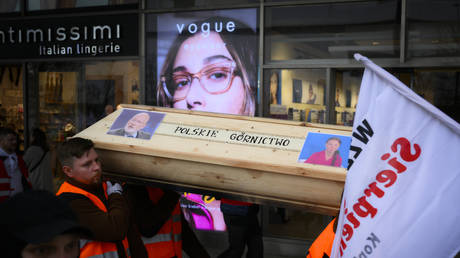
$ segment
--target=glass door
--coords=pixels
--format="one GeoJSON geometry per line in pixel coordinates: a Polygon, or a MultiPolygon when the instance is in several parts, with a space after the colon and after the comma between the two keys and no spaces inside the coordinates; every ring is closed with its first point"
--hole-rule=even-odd
{"type": "Polygon", "coordinates": [[[4,64],[0,65],[0,126],[5,127],[9,127],[18,133],[19,140],[18,143],[18,151],[24,151],[24,117],[23,94],[23,81],[22,77],[23,73],[22,65],[19,63],[17,64],[4,64]]]}

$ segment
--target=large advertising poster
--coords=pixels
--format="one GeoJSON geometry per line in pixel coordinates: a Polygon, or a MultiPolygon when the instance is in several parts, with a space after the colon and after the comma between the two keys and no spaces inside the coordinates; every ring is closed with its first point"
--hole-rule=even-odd
{"type": "MultiPolygon", "coordinates": [[[[253,116],[255,112],[257,91],[257,60],[258,56],[257,33],[257,9],[236,9],[234,10],[221,10],[156,14],[148,15],[146,28],[147,34],[146,40],[147,50],[147,83],[154,84],[154,90],[147,91],[152,102],[159,106],[171,107],[181,109],[253,116]]],[[[184,193],[181,203],[185,216],[193,227],[199,230],[225,230],[225,225],[220,208],[220,201],[210,196],[204,196],[193,193],[184,193]]]]}

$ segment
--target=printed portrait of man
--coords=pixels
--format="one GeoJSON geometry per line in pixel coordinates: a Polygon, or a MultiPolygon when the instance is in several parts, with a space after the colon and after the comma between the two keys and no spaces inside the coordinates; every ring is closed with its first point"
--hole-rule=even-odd
{"type": "Polygon", "coordinates": [[[152,116],[153,115],[149,114],[154,112],[148,112],[128,110],[123,110],[123,111],[114,123],[111,129],[106,134],[142,139],[150,139],[154,131],[158,125],[161,120],[154,118],[152,120],[152,116]],[[151,125],[155,123],[155,127],[151,125]],[[155,119],[154,123],[151,122],[155,119]]]}

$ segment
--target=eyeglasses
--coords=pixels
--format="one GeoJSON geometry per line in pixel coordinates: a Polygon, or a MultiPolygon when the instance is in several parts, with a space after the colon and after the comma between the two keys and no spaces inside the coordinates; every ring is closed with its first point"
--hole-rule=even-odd
{"type": "Polygon", "coordinates": [[[209,65],[201,69],[198,73],[178,72],[173,73],[169,76],[165,75],[161,75],[161,80],[164,91],[168,98],[175,102],[180,101],[186,98],[190,90],[194,78],[198,79],[202,88],[208,93],[215,95],[224,93],[230,89],[235,73],[236,63],[233,61],[226,61],[209,65]],[[172,89],[172,95],[170,92],[168,89],[172,89]]]}

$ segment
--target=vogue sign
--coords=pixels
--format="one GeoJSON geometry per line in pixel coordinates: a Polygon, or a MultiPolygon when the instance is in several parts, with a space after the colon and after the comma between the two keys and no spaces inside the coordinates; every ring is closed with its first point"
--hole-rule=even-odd
{"type": "Polygon", "coordinates": [[[202,23],[201,26],[196,25],[198,24],[192,23],[187,26],[184,24],[176,24],[177,29],[179,34],[182,34],[186,26],[186,29],[189,33],[194,34],[198,32],[201,32],[202,37],[206,37],[209,36],[210,32],[213,31],[218,32],[218,33],[223,31],[224,30],[231,32],[235,31],[236,27],[235,23],[233,21],[229,21],[225,23],[224,22],[202,23]]]}
{"type": "Polygon", "coordinates": [[[7,22],[0,25],[0,51],[2,58],[45,58],[49,57],[88,56],[125,56],[138,55],[138,36],[137,15],[106,16],[102,19],[99,17],[78,17],[28,21],[13,22],[7,22]]]}

